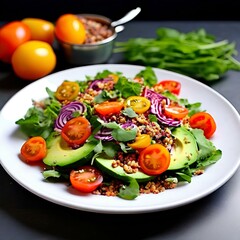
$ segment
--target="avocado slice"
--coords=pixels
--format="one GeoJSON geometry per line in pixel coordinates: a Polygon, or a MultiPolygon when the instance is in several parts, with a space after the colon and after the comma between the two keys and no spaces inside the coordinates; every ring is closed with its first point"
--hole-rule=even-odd
{"type": "Polygon", "coordinates": [[[46,157],[43,160],[44,163],[49,166],[65,166],[76,162],[80,160],[81,159],[86,159],[86,156],[91,153],[94,149],[96,145],[95,143],[90,142],[85,143],[84,145],[79,148],[75,149],[73,149],[67,145],[67,143],[62,139],[60,135],[56,136],[49,139],[48,144],[48,148],[46,157]]]}
{"type": "Polygon", "coordinates": [[[96,158],[95,161],[96,166],[101,170],[106,173],[107,173],[113,177],[114,177],[121,180],[126,180],[127,178],[125,177],[130,177],[135,178],[138,182],[142,182],[150,180],[154,178],[154,176],[151,176],[139,171],[138,172],[129,174],[125,172],[123,168],[119,166],[115,168],[112,167],[112,164],[114,160],[112,159],[96,158]]]}
{"type": "Polygon", "coordinates": [[[177,127],[179,128],[175,128],[172,132],[172,135],[176,138],[175,140],[175,144],[171,152],[171,158],[170,165],[168,169],[169,170],[175,170],[180,169],[192,164],[193,163],[197,160],[198,156],[198,146],[195,138],[191,132],[189,131],[184,127],[177,127]]]}

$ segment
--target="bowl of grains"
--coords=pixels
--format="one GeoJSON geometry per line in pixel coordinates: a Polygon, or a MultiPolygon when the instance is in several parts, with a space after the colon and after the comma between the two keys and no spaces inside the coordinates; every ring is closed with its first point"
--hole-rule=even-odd
{"type": "Polygon", "coordinates": [[[75,65],[86,65],[104,63],[109,59],[112,53],[114,42],[117,36],[117,33],[123,30],[123,26],[112,27],[111,20],[106,17],[100,15],[92,14],[81,14],[76,16],[81,20],[84,25],[86,31],[86,35],[85,40],[82,44],[73,44],[62,40],[58,38],[56,38],[62,51],[68,63],[75,65]]]}
{"type": "Polygon", "coordinates": [[[84,26],[86,34],[84,42],[81,44],[75,44],[64,41],[56,36],[56,39],[58,43],[60,48],[63,52],[66,61],[73,65],[79,65],[77,66],[95,64],[106,63],[111,56],[114,45],[114,41],[116,38],[118,33],[122,31],[124,27],[122,24],[127,22],[134,18],[140,11],[140,8],[136,8],[128,13],[122,18],[117,21],[113,21],[105,16],[94,14],[75,14],[80,19],[84,26]]]}

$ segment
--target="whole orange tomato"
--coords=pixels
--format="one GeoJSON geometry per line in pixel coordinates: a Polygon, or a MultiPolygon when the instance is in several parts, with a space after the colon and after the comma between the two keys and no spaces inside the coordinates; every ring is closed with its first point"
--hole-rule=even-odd
{"type": "Polygon", "coordinates": [[[62,41],[65,42],[73,44],[81,44],[85,41],[86,35],[86,31],[84,25],[81,21],[76,15],[72,14],[65,14],[63,15],[62,15],[57,19],[55,27],[55,33],[57,38],[62,41]]]}
{"type": "Polygon", "coordinates": [[[31,32],[31,40],[37,40],[44,41],[50,44],[53,44],[54,38],[54,29],[55,27],[53,23],[46,20],[41,19],[37,18],[25,18],[21,21],[24,23],[30,28],[31,32]]]}
{"type": "Polygon", "coordinates": [[[1,28],[0,29],[0,60],[10,64],[12,55],[16,48],[23,43],[30,40],[31,36],[31,32],[28,26],[24,23],[20,21],[13,21],[6,24],[1,28]]]}
{"type": "Polygon", "coordinates": [[[19,46],[14,52],[12,56],[12,66],[14,71],[16,75],[23,79],[28,80],[35,80],[44,76],[48,74],[53,71],[56,65],[56,56],[51,45],[46,42],[34,40],[29,41],[24,43],[19,46]]]}

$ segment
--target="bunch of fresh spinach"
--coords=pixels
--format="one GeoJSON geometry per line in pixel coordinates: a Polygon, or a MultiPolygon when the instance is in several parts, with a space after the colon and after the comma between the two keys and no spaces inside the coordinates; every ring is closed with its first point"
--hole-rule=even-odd
{"type": "Polygon", "coordinates": [[[116,46],[113,52],[123,52],[125,58],[128,62],[140,64],[178,72],[197,79],[210,81],[219,79],[229,70],[233,70],[240,71],[240,62],[234,58],[237,54],[235,43],[229,43],[229,40],[216,41],[214,36],[209,34],[203,29],[186,33],[183,33],[171,28],[158,28],[156,32],[157,36],[156,38],[133,38],[123,42],[116,42],[116,46]]]}

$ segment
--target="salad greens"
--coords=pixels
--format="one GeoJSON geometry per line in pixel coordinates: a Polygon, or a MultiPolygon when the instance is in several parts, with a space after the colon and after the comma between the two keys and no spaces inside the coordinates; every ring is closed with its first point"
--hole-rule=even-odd
{"type": "MultiPolygon", "coordinates": [[[[132,153],[132,149],[126,143],[132,141],[137,137],[137,127],[131,123],[125,129],[119,122],[111,121],[107,122],[105,118],[101,118],[94,113],[92,105],[84,101],[87,111],[84,115],[90,122],[93,130],[91,135],[87,141],[95,144],[94,150],[89,156],[89,163],[93,164],[98,157],[109,159],[114,158],[120,150],[123,154],[132,153]],[[107,132],[99,138],[96,138],[96,135],[101,129],[107,129],[107,132]]],[[[62,103],[55,98],[54,92],[46,88],[49,97],[37,103],[33,100],[33,107],[29,108],[24,117],[15,122],[20,126],[22,131],[29,137],[36,136],[41,136],[47,140],[60,133],[55,132],[56,124],[56,120],[59,116],[63,107],[62,103]]],[[[87,76],[85,81],[78,81],[80,88],[80,92],[84,94],[84,91],[92,84],[103,81],[111,74],[116,74],[119,78],[113,89],[109,91],[103,89],[93,98],[93,104],[99,103],[113,99],[124,99],[130,96],[140,96],[142,88],[147,86],[147,89],[158,83],[157,78],[152,68],[148,66],[134,77],[144,79],[142,84],[127,78],[119,72],[111,72],[107,70],[100,72],[95,76],[87,76]]],[[[191,182],[192,177],[197,170],[203,170],[208,166],[215,163],[221,158],[222,152],[214,146],[212,142],[204,137],[203,131],[199,129],[190,129],[191,134],[194,136],[198,147],[198,157],[196,162],[181,169],[175,170],[170,170],[166,172],[168,177],[164,180],[170,183],[176,183],[182,181],[191,182]]],[[[119,190],[118,196],[128,200],[136,198],[139,194],[139,183],[131,176],[125,176],[123,181],[124,183],[119,190]]],[[[161,93],[162,97],[166,98],[188,109],[190,117],[194,113],[202,111],[200,102],[191,103],[186,99],[180,98],[166,90],[161,93]]],[[[67,172],[69,168],[55,166],[52,168],[48,168],[43,173],[44,178],[49,179],[59,180],[63,177],[68,178],[67,172]]],[[[133,119],[139,116],[130,106],[121,111],[122,115],[127,117],[129,123],[133,119]]],[[[150,122],[159,122],[159,118],[153,112],[147,115],[150,122]]],[[[75,117],[80,114],[76,110],[71,117],[75,117]]],[[[202,35],[202,42],[206,41],[205,36],[202,35]]],[[[171,129],[175,127],[174,125],[168,127],[171,129]]],[[[155,102],[157,97],[152,97],[155,102]]],[[[75,168],[78,162],[74,163],[75,168]]],[[[196,37],[193,33],[193,38],[196,37]]]]}
{"type": "Polygon", "coordinates": [[[122,51],[126,60],[132,63],[137,63],[144,65],[166,69],[184,74],[196,78],[196,79],[210,81],[219,79],[229,70],[240,70],[240,62],[233,57],[237,55],[235,47],[235,43],[229,43],[229,40],[216,41],[214,36],[209,34],[203,29],[186,33],[179,32],[175,29],[167,28],[160,28],[156,30],[157,38],[132,38],[125,42],[116,42],[116,48],[113,50],[117,53],[122,51]]]}

